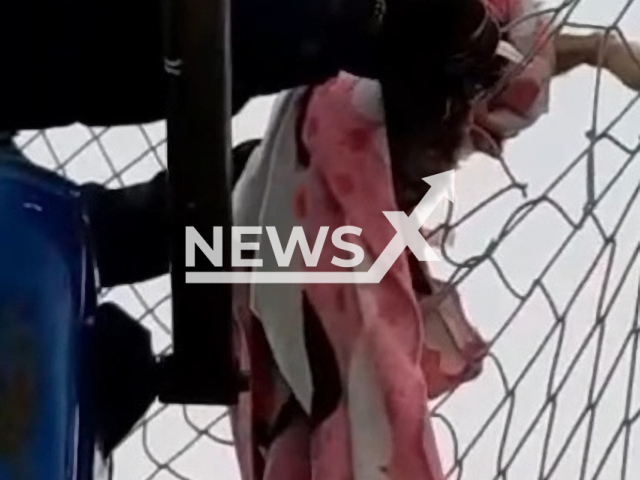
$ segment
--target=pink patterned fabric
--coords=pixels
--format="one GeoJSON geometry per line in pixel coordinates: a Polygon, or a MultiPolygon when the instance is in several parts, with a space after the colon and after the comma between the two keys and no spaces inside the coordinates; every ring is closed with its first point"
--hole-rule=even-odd
{"type": "Polygon", "coordinates": [[[539,13],[540,3],[532,0],[486,0],[495,17],[503,26],[508,27],[508,41],[517,48],[528,61],[514,68],[508,80],[496,94],[481,102],[475,107],[475,118],[471,128],[471,140],[474,148],[495,157],[501,156],[504,140],[515,137],[519,133],[533,124],[548,108],[550,82],[555,68],[555,55],[553,44],[549,39],[551,31],[549,17],[539,13]]]}
{"type": "MultiPolygon", "coordinates": [[[[239,348],[244,368],[251,372],[251,386],[231,415],[243,480],[443,480],[444,476],[430,419],[428,401],[478,376],[488,347],[466,318],[458,293],[430,275],[427,267],[406,254],[399,258],[380,284],[360,285],[238,286],[235,297],[239,348]]],[[[252,159],[236,196],[237,218],[250,225],[257,209],[259,225],[303,226],[307,238],[315,239],[321,227],[336,228],[347,225],[362,228],[362,235],[348,239],[364,248],[369,262],[378,257],[396,233],[382,212],[399,210],[394,194],[379,84],[343,73],[323,86],[286,94],[272,120],[263,151],[252,159]]],[[[502,141],[531,123],[545,109],[547,85],[552,59],[544,50],[496,97],[476,107],[475,122],[469,126],[474,147],[499,156],[502,141]]],[[[326,241],[315,270],[326,271],[342,270],[331,262],[334,256],[344,259],[345,253],[326,241]]],[[[533,45],[541,32],[539,24],[526,36],[521,29],[511,32],[515,45],[522,49],[533,45]]],[[[505,22],[524,9],[496,0],[496,13],[505,22]]]]}
{"type": "MultiPolygon", "coordinates": [[[[263,332],[269,322],[247,309],[246,292],[236,297],[239,303],[238,314],[250,343],[244,342],[244,364],[252,370],[251,397],[243,399],[234,416],[239,457],[245,479],[339,480],[412,479],[443,480],[443,474],[429,417],[427,401],[478,375],[487,346],[466,319],[457,293],[431,277],[424,265],[410,270],[410,258],[403,254],[379,285],[303,285],[302,291],[317,314],[337,363],[336,381],[341,387],[340,399],[328,416],[318,419],[314,411],[299,411],[279,433],[260,448],[256,426],[271,429],[299,385],[284,379],[269,350],[275,350],[263,332]],[[417,291],[413,283],[422,275],[422,291],[417,291]]],[[[302,141],[309,154],[308,164],[301,171],[291,207],[294,216],[309,238],[315,238],[322,225],[332,230],[345,224],[362,228],[362,234],[357,240],[371,260],[377,258],[396,233],[382,212],[397,210],[387,152],[385,131],[375,104],[375,83],[345,74],[312,91],[302,131],[302,141]],[[364,104],[369,97],[374,104],[364,104]]],[[[326,242],[317,267],[320,272],[341,270],[330,262],[334,256],[343,258],[345,253],[326,242]]],[[[321,347],[310,344],[309,350],[321,347]]]]}

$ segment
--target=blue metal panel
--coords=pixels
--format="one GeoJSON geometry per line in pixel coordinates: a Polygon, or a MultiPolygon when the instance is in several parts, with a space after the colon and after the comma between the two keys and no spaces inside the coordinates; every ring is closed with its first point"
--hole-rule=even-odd
{"type": "Polygon", "coordinates": [[[89,480],[92,476],[94,450],[94,434],[86,396],[81,380],[81,347],[84,319],[89,318],[95,307],[95,292],[91,264],[84,237],[85,228],[78,192],[75,186],[59,177],[23,162],[0,156],[0,480],[89,480]]]}

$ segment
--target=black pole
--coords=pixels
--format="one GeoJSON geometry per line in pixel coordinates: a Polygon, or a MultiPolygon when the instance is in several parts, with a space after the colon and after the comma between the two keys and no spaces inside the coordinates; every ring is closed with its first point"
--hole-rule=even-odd
{"type": "MultiPolygon", "coordinates": [[[[166,0],[168,6],[165,16],[166,52],[165,69],[169,77],[168,148],[169,183],[172,214],[172,234],[173,354],[165,359],[160,400],[167,403],[229,404],[236,403],[239,387],[239,374],[233,351],[231,285],[186,285],[185,280],[185,226],[193,226],[206,238],[211,238],[213,226],[222,226],[225,232],[230,232],[231,218],[229,178],[231,173],[230,129],[231,110],[230,33],[229,0],[166,0]]],[[[229,265],[229,242],[225,242],[225,265],[229,265]]],[[[199,270],[213,270],[208,263],[199,270]]]]}

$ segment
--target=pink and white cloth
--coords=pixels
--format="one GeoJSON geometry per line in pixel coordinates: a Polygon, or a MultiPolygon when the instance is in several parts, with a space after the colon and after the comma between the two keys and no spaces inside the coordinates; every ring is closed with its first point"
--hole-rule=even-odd
{"type": "Polygon", "coordinates": [[[499,91],[477,104],[474,113],[474,120],[470,126],[471,142],[474,149],[496,157],[501,156],[504,141],[514,137],[534,123],[542,115],[548,112],[550,82],[555,68],[555,53],[552,40],[552,22],[548,15],[541,14],[542,9],[541,2],[529,0],[485,0],[493,15],[506,29],[507,41],[520,52],[526,61],[514,66],[506,82],[499,91]]]}
{"type": "MultiPolygon", "coordinates": [[[[243,480],[443,480],[444,476],[429,415],[428,401],[479,375],[487,346],[467,319],[457,292],[430,276],[427,266],[402,254],[379,285],[290,284],[238,286],[234,297],[239,328],[237,339],[243,365],[252,374],[250,391],[243,395],[232,416],[237,452],[243,480]]],[[[320,87],[291,90],[278,99],[264,143],[252,156],[234,193],[235,225],[275,227],[281,239],[288,239],[294,226],[302,226],[312,246],[321,226],[333,229],[347,225],[362,228],[361,236],[348,239],[364,248],[367,263],[378,257],[396,233],[382,212],[398,210],[393,187],[379,83],[343,74],[320,87]]],[[[533,63],[513,79],[525,92],[518,95],[513,85],[502,92],[507,98],[479,106],[474,126],[488,131],[492,139],[503,141],[544,111],[550,59],[541,56],[540,70],[533,63]]],[[[344,259],[345,253],[326,241],[313,267],[305,267],[297,250],[288,268],[294,271],[309,268],[325,271],[341,270],[330,261],[335,256],[344,259]]],[[[264,234],[259,241],[262,264],[255,270],[282,270],[264,234]]],[[[484,148],[471,134],[476,148],[484,148]]]]}

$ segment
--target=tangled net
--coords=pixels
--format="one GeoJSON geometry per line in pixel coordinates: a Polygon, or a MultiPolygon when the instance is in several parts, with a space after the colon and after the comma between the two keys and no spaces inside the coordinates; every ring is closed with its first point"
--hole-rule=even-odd
{"type": "MultiPolygon", "coordinates": [[[[457,204],[442,209],[441,218],[456,244],[443,247],[441,263],[434,265],[434,272],[458,286],[469,317],[491,342],[491,351],[480,378],[433,403],[434,422],[449,478],[482,480],[629,479],[640,466],[640,457],[629,454],[640,447],[640,381],[636,380],[640,331],[640,208],[637,201],[640,194],[640,137],[640,95],[629,92],[601,70],[583,69],[554,82],[550,114],[508,146],[502,163],[479,156],[468,160],[457,176],[457,204]]],[[[115,454],[115,480],[239,478],[226,412],[221,408],[164,406],[156,403],[115,454]]],[[[93,130],[82,126],[20,134],[19,145],[32,160],[78,181],[100,181],[112,188],[147,180],[166,164],[166,137],[163,124],[93,130]]],[[[640,5],[630,0],[568,0],[545,10],[556,18],[556,23],[570,29],[598,29],[640,37],[640,5]]],[[[153,332],[154,349],[159,353],[171,349],[171,296],[167,277],[149,283],[106,291],[105,298],[119,303],[153,332]]],[[[263,133],[270,98],[255,102],[234,122],[236,141],[263,133]]]]}

